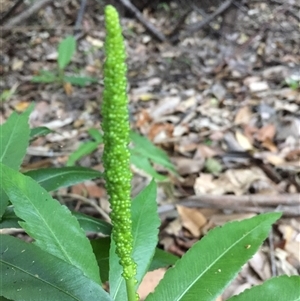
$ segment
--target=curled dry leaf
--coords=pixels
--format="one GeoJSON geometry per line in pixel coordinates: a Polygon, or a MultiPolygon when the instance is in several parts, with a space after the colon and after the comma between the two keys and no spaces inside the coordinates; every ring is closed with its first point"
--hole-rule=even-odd
{"type": "Polygon", "coordinates": [[[264,281],[272,277],[271,272],[268,256],[268,255],[261,250],[260,250],[250,259],[249,264],[254,271],[259,275],[260,279],[264,281]]]}
{"type": "Polygon", "coordinates": [[[199,237],[201,233],[201,229],[207,222],[207,220],[205,216],[198,210],[194,208],[190,208],[183,206],[177,205],[176,207],[180,217],[181,217],[183,227],[184,227],[191,232],[191,234],[195,237],[199,237]]]}
{"type": "Polygon", "coordinates": [[[283,275],[285,274],[289,276],[296,275],[298,275],[296,268],[295,268],[289,263],[287,257],[290,255],[285,251],[281,249],[277,248],[275,250],[276,265],[277,269],[279,275],[283,275]]]}
{"type": "Polygon", "coordinates": [[[182,157],[175,157],[174,159],[173,157],[176,166],[177,172],[181,175],[185,175],[189,174],[196,173],[200,172],[204,166],[205,162],[204,158],[195,159],[191,159],[182,157]]]}
{"type": "Polygon", "coordinates": [[[252,113],[250,108],[248,107],[250,106],[244,106],[239,109],[235,117],[234,122],[236,125],[243,124],[247,125],[251,120],[252,116],[252,113]]]}
{"type": "Polygon", "coordinates": [[[257,140],[263,142],[267,140],[272,141],[273,141],[274,137],[276,133],[276,129],[274,124],[268,124],[258,130],[255,137],[256,137],[257,140]]]}
{"type": "Polygon", "coordinates": [[[242,195],[248,192],[249,188],[255,183],[256,190],[263,190],[265,194],[267,192],[272,193],[276,192],[271,182],[267,177],[262,170],[256,167],[252,167],[251,169],[243,169],[227,170],[225,173],[221,174],[219,178],[214,179],[212,175],[202,173],[196,180],[194,186],[194,190],[196,195],[208,194],[217,195],[221,195],[230,193],[234,193],[236,195],[242,195]]]}
{"type": "Polygon", "coordinates": [[[278,150],[276,146],[272,140],[268,138],[267,139],[263,141],[262,146],[267,149],[274,153],[276,153],[278,150]]]}
{"type": "Polygon", "coordinates": [[[248,138],[239,131],[237,131],[235,136],[237,141],[238,141],[239,145],[246,151],[252,150],[253,148],[252,144],[251,143],[248,138]]]}
{"type": "Polygon", "coordinates": [[[148,135],[149,139],[155,143],[161,143],[166,141],[167,139],[172,137],[172,134],[174,130],[174,126],[172,124],[166,123],[161,123],[159,124],[153,124],[150,129],[148,135]]]}

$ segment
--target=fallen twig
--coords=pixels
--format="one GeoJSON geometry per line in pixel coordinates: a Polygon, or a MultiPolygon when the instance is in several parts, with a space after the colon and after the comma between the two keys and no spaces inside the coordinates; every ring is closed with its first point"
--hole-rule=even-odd
{"type": "Polygon", "coordinates": [[[59,197],[68,197],[73,199],[77,199],[87,204],[88,204],[94,208],[105,220],[109,222],[111,221],[109,215],[99,206],[91,200],[83,196],[76,194],[70,193],[66,193],[68,194],[58,194],[59,197]]]}
{"type": "Polygon", "coordinates": [[[49,4],[53,1],[51,0],[42,0],[38,1],[35,1],[29,8],[7,22],[7,24],[2,27],[1,30],[9,30],[13,29],[13,27],[21,23],[40,10],[40,9],[49,4]]]}
{"type": "Polygon", "coordinates": [[[80,7],[77,14],[77,17],[75,25],[74,32],[75,35],[79,35],[82,24],[83,16],[86,8],[87,0],[81,0],[80,7]]]}
{"type": "Polygon", "coordinates": [[[188,31],[191,33],[195,32],[199,30],[209,23],[215,18],[224,12],[229,8],[233,1],[234,0],[227,0],[216,9],[212,14],[208,15],[205,19],[200,22],[193,24],[188,27],[188,31]]]}
{"type": "Polygon", "coordinates": [[[205,204],[213,206],[240,206],[240,207],[245,206],[274,206],[274,207],[283,205],[290,206],[298,206],[300,212],[300,194],[289,194],[267,195],[254,194],[252,195],[243,195],[239,196],[235,195],[206,195],[192,196],[184,199],[179,203],[186,204],[196,205],[197,203],[201,204],[205,204]]]}
{"type": "Polygon", "coordinates": [[[23,2],[23,0],[18,0],[2,17],[1,21],[0,19],[0,24],[3,24],[16,10],[23,2]]]}
{"type": "Polygon", "coordinates": [[[272,227],[268,238],[269,244],[269,248],[270,259],[271,269],[272,277],[276,277],[277,275],[277,271],[275,259],[274,244],[274,239],[273,230],[272,227]]]}
{"type": "Polygon", "coordinates": [[[264,213],[269,212],[278,211],[282,212],[284,216],[300,216],[300,194],[283,194],[279,195],[242,195],[244,196],[228,195],[217,196],[209,195],[193,196],[185,199],[177,203],[189,207],[200,207],[204,208],[207,207],[221,209],[227,209],[232,210],[236,212],[245,212],[264,213]]]}
{"type": "Polygon", "coordinates": [[[152,36],[162,42],[166,41],[167,40],[165,36],[160,32],[150,23],[145,19],[140,11],[128,0],[119,0],[121,4],[127,8],[132,14],[133,12],[134,17],[145,26],[146,29],[150,32],[152,36]]]}

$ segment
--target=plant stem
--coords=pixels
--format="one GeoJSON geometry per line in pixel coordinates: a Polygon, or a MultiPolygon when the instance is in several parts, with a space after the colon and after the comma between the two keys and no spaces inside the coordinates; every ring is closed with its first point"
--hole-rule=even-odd
{"type": "Polygon", "coordinates": [[[132,277],[129,279],[124,280],[126,281],[126,287],[128,299],[128,301],[135,301],[137,300],[137,296],[135,290],[135,279],[136,278],[132,277]]]}
{"type": "Polygon", "coordinates": [[[64,80],[64,70],[60,68],[58,68],[58,77],[61,84],[63,84],[64,80]]]}

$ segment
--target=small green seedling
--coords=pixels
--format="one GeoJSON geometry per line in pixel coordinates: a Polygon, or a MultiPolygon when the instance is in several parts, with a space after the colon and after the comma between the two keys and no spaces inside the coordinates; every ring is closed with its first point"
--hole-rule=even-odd
{"type": "Polygon", "coordinates": [[[96,78],[84,76],[67,75],[65,69],[69,65],[74,54],[76,49],[76,40],[73,36],[69,36],[60,42],[58,49],[58,54],[57,63],[58,67],[56,72],[45,70],[41,70],[38,76],[33,76],[32,81],[36,83],[54,83],[56,82],[61,84],[68,83],[79,86],[85,86],[86,84],[99,82],[96,78]]]}
{"type": "Polygon", "coordinates": [[[299,89],[300,85],[300,76],[291,76],[293,77],[289,77],[285,79],[285,83],[293,90],[295,90],[299,89]]]}
{"type": "Polygon", "coordinates": [[[7,101],[13,96],[17,89],[18,85],[19,84],[16,84],[12,86],[11,89],[3,90],[0,95],[0,103],[3,102],[7,101]]]}

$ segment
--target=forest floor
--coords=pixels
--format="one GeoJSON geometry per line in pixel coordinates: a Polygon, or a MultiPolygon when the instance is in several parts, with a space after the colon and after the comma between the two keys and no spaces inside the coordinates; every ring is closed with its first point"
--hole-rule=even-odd
{"type": "MultiPolygon", "coordinates": [[[[243,268],[238,277],[218,300],[220,301],[276,275],[300,275],[300,62],[299,1],[290,1],[288,5],[283,1],[249,1],[248,6],[239,7],[232,26],[225,33],[220,26],[220,18],[215,19],[206,26],[191,34],[186,27],[202,19],[196,9],[188,15],[183,29],[179,30],[176,43],[159,42],[134,18],[123,13],[122,22],[127,49],[131,128],[147,137],[155,144],[167,152],[179,174],[169,174],[162,166],[155,166],[156,171],[169,177],[159,184],[157,201],[162,222],[159,244],[161,248],[181,256],[210,229],[230,221],[250,217],[262,212],[283,211],[283,216],[273,228],[271,235],[260,250],[243,268]]],[[[57,71],[57,47],[62,38],[74,34],[74,26],[79,8],[79,1],[52,1],[22,23],[2,31],[0,72],[1,100],[0,120],[2,124],[14,110],[22,112],[34,101],[35,108],[30,120],[31,127],[46,126],[56,131],[32,142],[22,166],[23,170],[65,165],[71,153],[90,138],[87,131],[91,128],[101,129],[100,107],[103,87],[104,39],[105,35],[103,11],[104,1],[87,1],[81,29],[76,31],[77,50],[66,72],[71,75],[83,75],[96,78],[97,82],[81,87],[69,84],[32,82],[32,78],[43,70],[57,71]]],[[[62,201],[72,194],[72,201],[67,203],[77,210],[97,216],[98,212],[75,195],[83,196],[96,202],[108,213],[109,207],[103,183],[100,179],[59,191],[62,201]]],[[[185,8],[173,3],[142,11],[144,17],[166,36],[172,31],[185,8]]],[[[96,151],[80,159],[76,164],[101,170],[101,144],[96,151]]],[[[137,194],[151,179],[146,173],[134,167],[133,195],[137,194]]],[[[165,270],[159,270],[148,274],[140,293],[145,296],[153,283],[158,281],[165,270]]],[[[3,1],[2,14],[9,10],[10,1],[3,1]]],[[[13,17],[21,12],[22,5],[13,17]]]]}

